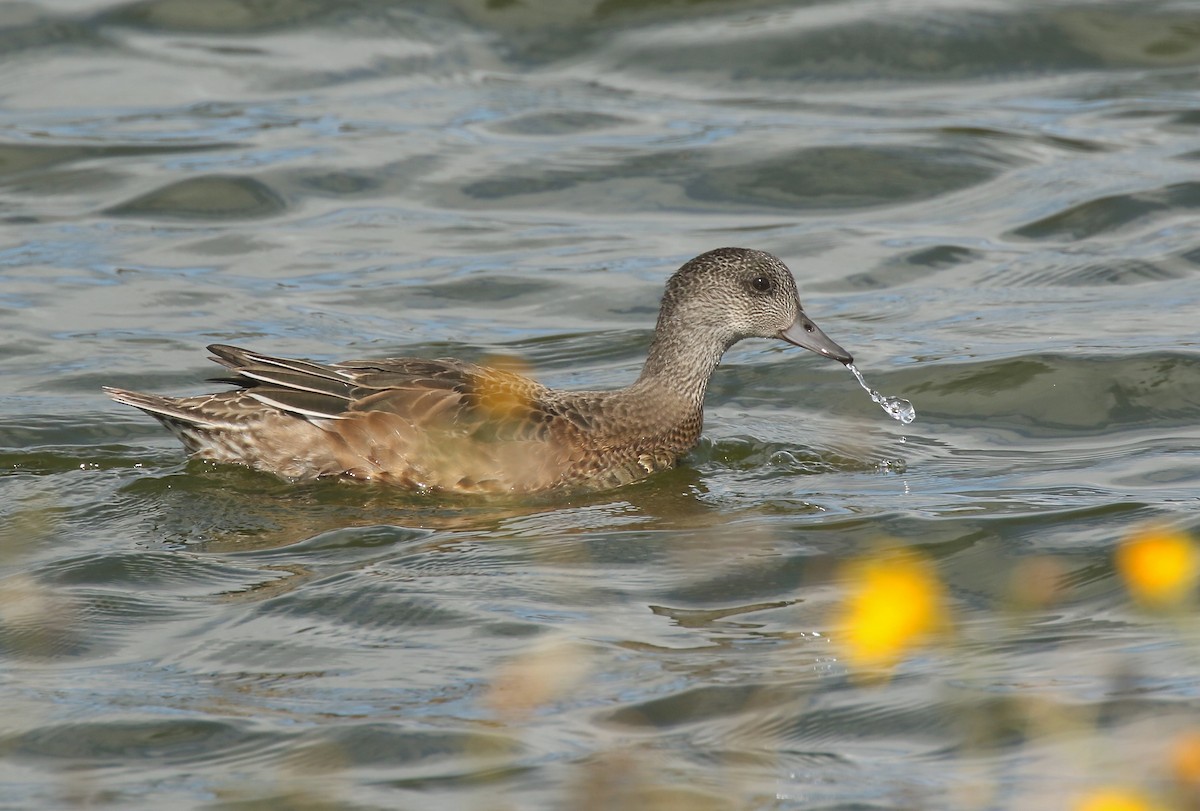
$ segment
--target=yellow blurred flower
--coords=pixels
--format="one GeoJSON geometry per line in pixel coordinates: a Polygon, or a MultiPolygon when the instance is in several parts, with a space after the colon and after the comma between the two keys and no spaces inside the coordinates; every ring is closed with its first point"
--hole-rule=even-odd
{"type": "Polygon", "coordinates": [[[1182,734],[1173,741],[1169,753],[1170,774],[1177,787],[1187,792],[1194,797],[1200,795],[1200,732],[1191,731],[1182,734]]]}
{"type": "Polygon", "coordinates": [[[1164,607],[1179,603],[1189,595],[1196,580],[1198,560],[1196,546],[1187,535],[1181,532],[1163,528],[1157,528],[1140,532],[1129,538],[1118,547],[1116,554],[1116,565],[1131,595],[1140,602],[1157,607],[1164,607]]]}
{"type": "Polygon", "coordinates": [[[496,362],[496,367],[475,375],[472,381],[479,406],[490,418],[495,420],[518,419],[528,410],[531,401],[529,380],[521,376],[515,370],[522,367],[518,366],[516,359],[492,356],[484,362],[496,362]]]}
{"type": "Polygon", "coordinates": [[[849,564],[844,572],[848,591],[837,622],[844,652],[851,665],[862,668],[892,668],[914,647],[945,624],[944,588],[932,564],[923,557],[902,551],[888,550],[849,564]]]}
{"type": "Polygon", "coordinates": [[[1074,811],[1157,811],[1158,807],[1139,794],[1128,790],[1117,788],[1105,788],[1090,793],[1074,806],[1074,811]]]}

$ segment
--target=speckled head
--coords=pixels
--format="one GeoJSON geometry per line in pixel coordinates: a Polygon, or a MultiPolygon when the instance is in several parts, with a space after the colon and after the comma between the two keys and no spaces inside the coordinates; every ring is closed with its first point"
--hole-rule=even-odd
{"type": "Polygon", "coordinates": [[[725,247],[704,253],[685,263],[668,281],[659,317],[660,335],[670,324],[682,322],[701,327],[724,349],[747,337],[779,338],[845,364],[852,363],[852,356],[823,333],[803,312],[792,273],[782,261],[770,253],[752,249],[725,247]]]}

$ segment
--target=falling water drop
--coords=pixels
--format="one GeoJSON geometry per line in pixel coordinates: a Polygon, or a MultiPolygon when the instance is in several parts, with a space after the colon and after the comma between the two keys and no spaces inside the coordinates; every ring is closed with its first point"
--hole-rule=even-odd
{"type": "Polygon", "coordinates": [[[853,374],[861,386],[869,395],[873,402],[877,403],[891,416],[905,425],[911,424],[916,418],[915,410],[909,401],[901,398],[881,395],[878,391],[871,389],[866,382],[862,374],[853,363],[845,364],[853,374]]]}

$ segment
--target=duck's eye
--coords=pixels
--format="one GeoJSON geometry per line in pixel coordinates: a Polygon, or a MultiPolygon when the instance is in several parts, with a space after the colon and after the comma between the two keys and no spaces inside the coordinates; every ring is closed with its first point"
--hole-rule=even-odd
{"type": "Polygon", "coordinates": [[[760,275],[753,278],[750,283],[752,288],[756,291],[762,293],[768,292],[772,288],[771,280],[765,276],[760,275]]]}

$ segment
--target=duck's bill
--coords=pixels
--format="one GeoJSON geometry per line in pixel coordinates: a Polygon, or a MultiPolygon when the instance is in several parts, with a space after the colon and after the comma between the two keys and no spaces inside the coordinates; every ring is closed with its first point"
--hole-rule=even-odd
{"type": "Polygon", "coordinates": [[[844,364],[849,364],[853,362],[853,357],[844,349],[828,337],[814,322],[801,312],[792,325],[779,333],[779,337],[793,344],[838,361],[844,364]]]}

